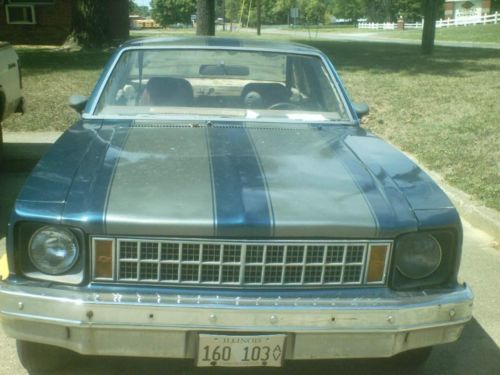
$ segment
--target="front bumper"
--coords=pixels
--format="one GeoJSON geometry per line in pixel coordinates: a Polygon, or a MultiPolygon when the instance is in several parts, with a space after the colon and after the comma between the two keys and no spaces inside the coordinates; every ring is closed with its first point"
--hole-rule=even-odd
{"type": "Polygon", "coordinates": [[[458,339],[466,322],[471,319],[473,294],[467,286],[458,286],[455,290],[438,292],[392,293],[383,297],[295,298],[257,298],[206,296],[162,295],[158,293],[133,294],[117,293],[79,293],[51,288],[19,286],[0,281],[0,316],[4,330],[8,335],[17,339],[60,346],[82,354],[180,358],[196,358],[198,333],[202,332],[243,334],[264,333],[287,333],[285,359],[314,359],[388,357],[407,350],[450,342],[458,339]]]}

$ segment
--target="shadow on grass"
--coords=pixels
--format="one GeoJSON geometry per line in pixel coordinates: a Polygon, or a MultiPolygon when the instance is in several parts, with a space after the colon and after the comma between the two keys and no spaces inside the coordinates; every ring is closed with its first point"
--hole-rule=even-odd
{"type": "Polygon", "coordinates": [[[427,74],[445,76],[464,76],[469,73],[481,71],[500,71],[500,50],[448,47],[436,46],[434,55],[430,58],[420,55],[420,45],[411,45],[387,43],[379,43],[348,41],[322,41],[298,40],[298,42],[311,45],[321,50],[329,56],[338,70],[351,71],[366,71],[372,73],[402,73],[411,75],[420,74],[427,74]],[[491,59],[499,60],[493,63],[491,59]]]}
{"type": "Polygon", "coordinates": [[[98,50],[71,52],[58,49],[32,48],[18,48],[16,50],[19,56],[22,69],[25,76],[40,74],[45,72],[50,73],[57,71],[84,70],[101,70],[111,55],[111,51],[104,51],[98,50]]]}
{"type": "MultiPolygon", "coordinates": [[[[446,76],[462,76],[472,72],[500,69],[500,50],[448,47],[436,46],[435,53],[432,57],[425,57],[420,54],[420,45],[413,45],[349,41],[329,41],[297,40],[297,42],[311,45],[324,51],[333,61],[337,69],[353,71],[364,70],[374,73],[399,72],[410,74],[432,74],[446,76]],[[499,58],[499,62],[484,61],[499,58]]],[[[112,51],[102,51],[96,50],[88,51],[70,52],[57,49],[19,48],[18,52],[25,75],[30,75],[58,71],[83,70],[101,70],[111,55],[112,51]]]]}

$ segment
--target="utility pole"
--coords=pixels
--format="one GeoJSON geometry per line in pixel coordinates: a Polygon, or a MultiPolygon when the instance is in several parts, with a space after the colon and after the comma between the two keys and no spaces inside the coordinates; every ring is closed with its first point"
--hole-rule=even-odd
{"type": "Polygon", "coordinates": [[[256,0],[256,8],[257,26],[257,35],[261,36],[261,6],[262,0],[256,0]]]}
{"type": "Polygon", "coordinates": [[[249,26],[250,15],[251,15],[252,0],[250,0],[249,5],[248,12],[247,21],[246,28],[250,27],[249,26]]]}
{"type": "Polygon", "coordinates": [[[243,27],[242,19],[245,6],[245,0],[243,0],[241,6],[240,17],[239,21],[240,27],[243,27]]]}

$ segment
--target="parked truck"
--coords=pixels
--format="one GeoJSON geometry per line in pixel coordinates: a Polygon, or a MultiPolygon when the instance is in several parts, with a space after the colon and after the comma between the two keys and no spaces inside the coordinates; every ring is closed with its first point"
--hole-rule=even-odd
{"type": "Polygon", "coordinates": [[[1,161],[3,149],[2,122],[4,120],[11,114],[17,112],[23,113],[25,109],[25,102],[22,93],[22,81],[18,55],[9,43],[4,42],[0,42],[0,161],[1,161]]]}

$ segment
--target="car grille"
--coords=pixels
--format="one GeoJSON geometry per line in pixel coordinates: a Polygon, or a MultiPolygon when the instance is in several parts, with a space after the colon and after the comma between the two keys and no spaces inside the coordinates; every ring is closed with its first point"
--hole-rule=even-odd
{"type": "Polygon", "coordinates": [[[154,284],[240,286],[288,286],[355,285],[364,284],[366,277],[366,263],[370,242],[366,241],[328,241],[323,243],[294,241],[265,243],[261,242],[176,240],[128,239],[119,238],[114,240],[114,271],[113,280],[117,282],[154,284]]]}

